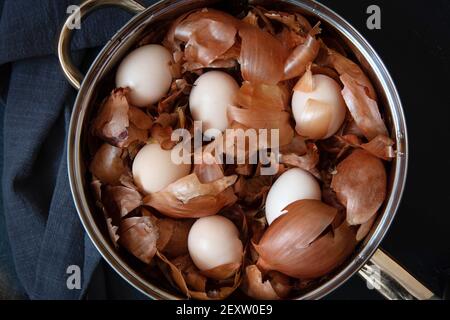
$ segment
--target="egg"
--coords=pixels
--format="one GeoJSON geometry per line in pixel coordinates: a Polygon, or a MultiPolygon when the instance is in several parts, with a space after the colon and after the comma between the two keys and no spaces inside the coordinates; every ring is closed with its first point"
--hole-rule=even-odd
{"type": "Polygon", "coordinates": [[[209,270],[222,265],[232,263],[241,263],[243,252],[243,246],[239,236],[239,232],[235,225],[228,219],[219,215],[204,217],[197,220],[191,227],[188,237],[188,251],[195,265],[202,271],[209,270]]]}
{"type": "MultiPolygon", "coordinates": [[[[203,131],[214,128],[223,131],[229,126],[229,122],[227,114],[228,106],[234,103],[236,95],[240,88],[236,81],[227,73],[220,71],[210,71],[202,75],[197,79],[191,92],[189,100],[190,110],[194,120],[197,121],[202,121],[203,131]]],[[[205,134],[206,137],[211,138],[213,134],[205,134]]]]}
{"type": "Polygon", "coordinates": [[[134,160],[132,167],[132,172],[135,183],[141,190],[147,193],[159,192],[170,184],[187,175],[190,173],[191,165],[189,164],[176,164],[171,157],[171,150],[164,150],[157,142],[152,144],[148,144],[139,151],[134,160]]]}
{"type": "Polygon", "coordinates": [[[321,200],[321,190],[318,182],[310,173],[302,169],[294,168],[283,173],[275,182],[272,186],[267,196],[265,206],[266,219],[269,225],[276,219],[283,214],[282,210],[292,203],[299,200],[310,199],[321,200]]]}
{"type": "Polygon", "coordinates": [[[152,45],[146,45],[134,50],[125,57],[119,66],[116,75],[116,87],[130,88],[130,92],[128,96],[129,102],[134,105],[140,107],[144,107],[155,103],[165,96],[171,86],[172,80],[172,74],[170,68],[172,57],[170,53],[167,49],[160,45],[150,44],[152,45]]]}
{"type": "Polygon", "coordinates": [[[292,111],[297,124],[296,129],[297,133],[303,136],[314,139],[325,139],[335,134],[344,122],[346,113],[346,105],[341,93],[341,86],[333,79],[325,75],[318,74],[313,76],[314,90],[310,92],[296,90],[293,95],[292,102],[292,111]],[[318,101],[319,105],[308,105],[309,99],[318,101]]]}

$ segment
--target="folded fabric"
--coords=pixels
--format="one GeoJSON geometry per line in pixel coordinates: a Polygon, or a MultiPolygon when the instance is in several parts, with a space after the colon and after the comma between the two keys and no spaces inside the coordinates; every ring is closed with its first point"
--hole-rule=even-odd
{"type": "MultiPolygon", "coordinates": [[[[84,296],[92,275],[100,260],[100,256],[84,232],[73,203],[68,180],[65,142],[74,98],[76,93],[67,82],[62,73],[55,54],[59,31],[67,15],[67,6],[80,2],[71,0],[30,0],[10,1],[0,0],[0,90],[4,106],[3,135],[3,167],[2,186],[4,223],[8,233],[3,235],[9,244],[15,270],[24,294],[33,299],[78,299],[84,296]],[[67,273],[69,266],[78,265],[82,272],[81,289],[71,289],[66,282],[71,272],[67,273]]],[[[117,9],[104,9],[100,15],[93,15],[83,22],[81,30],[77,31],[73,41],[74,59],[77,63],[82,63],[88,49],[104,44],[132,15],[117,9]]],[[[142,1],[148,5],[155,1],[142,1]]]]}

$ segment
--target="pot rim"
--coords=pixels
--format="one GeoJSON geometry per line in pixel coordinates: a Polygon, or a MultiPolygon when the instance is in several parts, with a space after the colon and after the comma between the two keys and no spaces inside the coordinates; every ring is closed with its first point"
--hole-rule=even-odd
{"type": "MultiPolygon", "coordinates": [[[[161,0],[135,16],[120,29],[103,48],[91,66],[81,86],[75,102],[71,118],[67,141],[67,152],[68,172],[71,191],[78,214],[89,237],[96,248],[107,262],[118,274],[135,288],[149,297],[155,299],[184,299],[184,297],[172,294],[152,284],[131,268],[119,255],[101,233],[94,219],[88,204],[83,180],[82,169],[83,160],[80,155],[80,150],[83,122],[87,110],[87,106],[94,92],[94,84],[98,82],[100,76],[110,63],[114,52],[128,39],[140,31],[145,26],[144,22],[152,19],[156,12],[160,14],[169,12],[181,3],[195,3],[195,0],[184,0],[175,2],[171,0],[161,0]]],[[[393,187],[386,202],[385,207],[378,225],[366,243],[347,265],[327,281],[296,299],[319,299],[330,293],[344,283],[362,267],[372,256],[386,234],[396,214],[405,187],[408,163],[408,140],[406,123],[401,101],[393,81],[383,62],[372,47],[356,29],[340,16],[327,7],[313,0],[296,1],[292,0],[278,0],[298,7],[332,26],[352,44],[368,63],[384,90],[387,100],[386,108],[390,110],[398,153],[393,163],[392,168],[394,175],[392,183],[393,187]]]]}

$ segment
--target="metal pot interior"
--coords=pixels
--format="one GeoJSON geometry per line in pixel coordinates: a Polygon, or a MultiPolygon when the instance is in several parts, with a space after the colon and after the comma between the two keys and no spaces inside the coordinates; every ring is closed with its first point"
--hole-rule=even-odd
{"type": "MultiPolygon", "coordinates": [[[[115,35],[102,51],[94,62],[84,80],[75,104],[68,140],[68,152],[69,174],[74,200],[85,229],[95,245],[108,263],[127,281],[142,292],[155,299],[179,299],[183,298],[167,284],[163,276],[150,274],[142,264],[124,251],[116,251],[110,242],[102,213],[97,208],[91,194],[85,155],[89,154],[87,140],[89,124],[99,105],[114,87],[114,75],[116,67],[122,58],[144,38],[150,36],[157,43],[170,23],[177,17],[183,13],[196,8],[213,7],[233,13],[238,12],[244,1],[191,0],[171,1],[159,2],[134,18],[115,35]]],[[[314,22],[320,19],[326,33],[341,40],[360,63],[372,81],[378,93],[381,109],[390,131],[391,137],[397,142],[398,156],[390,165],[389,174],[388,197],[376,223],[369,235],[349,260],[331,275],[296,298],[301,299],[313,299],[322,297],[336,288],[361,268],[378,246],[386,232],[394,216],[400,200],[406,176],[407,156],[406,128],[399,98],[391,79],[384,66],[374,51],[356,31],[332,11],[312,1],[275,1],[255,0],[250,4],[259,4],[269,9],[303,13],[314,22]]]]}

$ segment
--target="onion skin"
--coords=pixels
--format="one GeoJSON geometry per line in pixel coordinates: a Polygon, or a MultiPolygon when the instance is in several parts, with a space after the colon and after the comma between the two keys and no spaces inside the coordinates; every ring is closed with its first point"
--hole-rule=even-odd
{"type": "Polygon", "coordinates": [[[234,45],[237,32],[237,26],[241,22],[232,16],[220,11],[209,9],[205,9],[191,14],[177,25],[174,30],[174,38],[181,41],[186,42],[185,57],[187,61],[199,63],[206,66],[212,63],[230,49],[234,45]]]}
{"type": "Polygon", "coordinates": [[[156,221],[156,224],[159,230],[160,235],[157,242],[157,249],[171,259],[188,253],[188,249],[187,244],[188,234],[193,223],[193,221],[184,219],[182,220],[178,220],[167,218],[163,218],[156,221]]]}
{"type": "Polygon", "coordinates": [[[292,203],[286,207],[283,211],[287,211],[286,213],[275,220],[270,226],[262,238],[258,246],[260,248],[264,248],[266,242],[270,239],[270,246],[282,248],[290,244],[296,248],[304,248],[310,245],[331,223],[334,219],[337,213],[336,209],[325,204],[317,200],[300,200],[292,203]]]}
{"type": "Polygon", "coordinates": [[[210,183],[216,180],[224,177],[223,169],[221,164],[218,164],[214,156],[210,153],[205,153],[204,151],[203,155],[203,159],[202,163],[194,165],[194,172],[198,178],[201,183],[210,183]]]}
{"type": "Polygon", "coordinates": [[[137,108],[129,105],[126,96],[130,90],[119,88],[114,90],[101,106],[100,111],[94,121],[92,127],[92,133],[105,141],[115,146],[122,148],[127,147],[135,141],[145,142],[148,138],[148,129],[150,129],[153,123],[152,118],[137,108]]]}
{"type": "Polygon", "coordinates": [[[121,218],[125,217],[132,211],[142,205],[142,197],[140,193],[135,189],[123,186],[106,186],[105,190],[105,194],[103,200],[106,207],[109,202],[110,211],[117,210],[121,218]]]}
{"type": "Polygon", "coordinates": [[[307,152],[300,155],[294,152],[290,153],[285,153],[281,149],[280,159],[280,163],[286,164],[290,166],[297,167],[307,171],[314,175],[315,177],[320,178],[320,174],[318,171],[317,166],[319,162],[320,155],[317,147],[313,142],[308,142],[305,147],[307,152]]]}
{"type": "Polygon", "coordinates": [[[304,110],[301,117],[296,120],[296,132],[302,136],[306,137],[310,139],[323,139],[327,137],[334,116],[332,112],[335,107],[331,105],[314,99],[309,99],[306,103],[304,110]]]}
{"type": "Polygon", "coordinates": [[[230,120],[241,124],[249,128],[258,129],[269,129],[268,137],[270,138],[271,129],[279,129],[279,141],[274,142],[270,141],[267,145],[272,147],[281,146],[288,144],[291,142],[294,136],[294,131],[290,123],[291,116],[288,112],[284,111],[264,109],[247,109],[233,106],[229,106],[228,111],[228,116],[230,120]]]}
{"type": "Polygon", "coordinates": [[[393,147],[394,141],[388,137],[383,135],[379,135],[366,144],[362,144],[361,147],[372,154],[381,159],[388,161],[395,157],[395,152],[393,147]]]}
{"type": "Polygon", "coordinates": [[[306,38],[293,31],[286,28],[283,28],[281,32],[277,34],[276,33],[276,37],[288,51],[289,52],[293,50],[295,48],[302,44],[306,41],[306,38]]]}
{"type": "Polygon", "coordinates": [[[333,69],[329,67],[324,66],[320,66],[316,64],[312,64],[311,69],[312,73],[315,74],[320,74],[325,75],[333,79],[337,82],[339,83],[340,81],[340,77],[338,73],[333,69]]]}
{"type": "Polygon", "coordinates": [[[123,148],[129,147],[133,142],[137,141],[142,142],[146,142],[148,138],[148,131],[145,129],[140,129],[133,124],[131,122],[128,128],[128,135],[126,139],[124,141],[117,143],[117,146],[123,148]]]}
{"type": "Polygon", "coordinates": [[[244,82],[241,87],[236,97],[236,104],[247,109],[261,109],[285,111],[289,108],[290,93],[286,86],[281,85],[254,84],[249,82],[244,82]]]}
{"type": "Polygon", "coordinates": [[[129,88],[115,88],[100,106],[90,124],[89,157],[89,170],[92,175],[91,185],[99,211],[103,213],[110,238],[118,253],[141,264],[150,281],[163,274],[168,280],[160,285],[170,286],[189,299],[211,300],[228,298],[238,287],[251,298],[265,300],[288,299],[327,280],[354,254],[357,245],[369,240],[379,218],[378,213],[387,195],[387,162],[396,157],[395,143],[392,139],[374,88],[361,63],[348,59],[346,48],[339,39],[320,34],[320,21],[314,26],[301,14],[269,11],[255,4],[250,6],[247,17],[243,18],[242,11],[236,17],[214,9],[195,9],[181,15],[165,30],[152,30],[137,46],[153,43],[165,37],[162,45],[170,50],[173,58],[169,66],[174,80],[170,89],[163,98],[145,110],[127,103],[129,88]],[[171,141],[172,132],[180,127],[192,133],[194,120],[189,112],[189,95],[196,78],[211,69],[225,69],[242,87],[227,108],[230,133],[226,132],[201,148],[203,163],[193,164],[191,172],[158,192],[143,195],[135,185],[130,166],[143,144],[157,142],[165,150],[171,150],[179,142],[171,141]],[[193,263],[187,245],[188,234],[195,219],[216,214],[226,217],[237,226],[244,250],[241,261],[201,271],[193,263]],[[282,215],[269,226],[263,213],[267,195],[276,178],[293,166],[308,171],[320,181],[322,192],[321,200],[300,200],[289,204],[282,215]],[[222,141],[225,148],[218,155],[236,158],[237,148],[244,148],[246,161],[260,149],[275,157],[277,173],[268,176],[262,174],[263,162],[223,165],[214,161],[217,151],[212,149],[222,141]],[[314,95],[317,75],[326,75],[339,84],[332,96],[339,98],[342,120],[338,128],[332,111],[335,99],[323,99],[314,95]],[[249,151],[253,136],[240,143],[233,132],[256,128],[256,150],[249,151]],[[293,104],[293,91],[310,92],[313,99],[302,99],[300,116],[294,113],[300,103],[293,104]],[[264,133],[257,129],[269,129],[269,141],[264,145],[264,133]],[[280,139],[270,137],[270,129],[278,129],[280,139]],[[279,147],[279,153],[269,149],[279,147]]]}
{"type": "Polygon", "coordinates": [[[126,96],[128,90],[120,88],[119,89],[115,89],[102,105],[98,114],[93,123],[92,127],[93,133],[102,139],[112,144],[117,146],[121,143],[123,143],[128,139],[129,115],[128,117],[129,105],[126,96]]]}
{"type": "Polygon", "coordinates": [[[225,280],[231,278],[240,269],[241,265],[241,263],[228,263],[230,264],[226,264],[218,266],[212,269],[201,271],[200,273],[205,276],[212,279],[219,280],[225,280]]]}
{"type": "Polygon", "coordinates": [[[269,273],[269,279],[263,281],[262,273],[261,272],[256,265],[248,265],[245,270],[245,273],[243,279],[242,289],[248,296],[258,300],[279,300],[288,296],[292,288],[289,278],[281,273],[273,272],[269,273]]]}
{"type": "Polygon", "coordinates": [[[331,78],[325,75],[313,75],[311,69],[313,65],[309,64],[307,70],[294,87],[294,94],[292,100],[293,113],[296,123],[295,129],[298,134],[306,138],[316,140],[327,139],[337,132],[344,122],[347,110],[344,100],[340,93],[341,89],[338,83],[331,78]],[[330,97],[321,97],[325,89],[330,92],[330,97]]]}
{"type": "Polygon", "coordinates": [[[357,125],[354,119],[350,116],[351,117],[347,117],[346,123],[343,129],[343,134],[346,135],[354,135],[358,137],[359,138],[363,138],[364,136],[364,135],[361,130],[357,125]]]}
{"type": "Polygon", "coordinates": [[[152,126],[153,122],[152,118],[139,108],[131,106],[130,106],[128,111],[129,121],[134,124],[136,128],[144,130],[149,130],[152,126]]]}
{"type": "Polygon", "coordinates": [[[273,176],[265,175],[256,175],[247,179],[241,176],[235,184],[234,189],[235,192],[241,200],[246,204],[250,205],[259,203],[261,207],[262,206],[267,195],[273,182],[273,176]]]}
{"type": "Polygon", "coordinates": [[[313,76],[312,69],[311,71],[312,65],[310,64],[306,67],[306,71],[296,84],[293,89],[295,91],[310,92],[314,91],[315,87],[315,84],[313,76]]]}
{"type": "Polygon", "coordinates": [[[107,184],[114,185],[118,184],[120,177],[125,173],[127,169],[123,160],[122,157],[123,150],[106,143],[104,143],[97,151],[91,163],[89,168],[92,174],[96,177],[103,183],[107,184]]]}
{"type": "Polygon", "coordinates": [[[242,40],[240,59],[241,70],[244,80],[254,83],[262,83],[274,85],[278,84],[283,79],[284,67],[284,63],[287,56],[287,51],[280,41],[267,32],[263,31],[256,27],[249,25],[243,25],[239,30],[239,34],[242,40]]]}
{"type": "Polygon", "coordinates": [[[375,215],[365,223],[359,226],[358,231],[357,229],[356,240],[358,241],[362,241],[370,232],[377,218],[377,215],[375,215]]]}
{"type": "Polygon", "coordinates": [[[111,218],[105,216],[106,224],[108,232],[108,234],[113,244],[116,249],[119,248],[118,242],[119,238],[118,231],[118,227],[114,225],[111,218]]]}
{"type": "Polygon", "coordinates": [[[184,279],[188,287],[192,288],[193,290],[202,291],[206,291],[206,286],[207,278],[201,274],[199,270],[195,266],[192,260],[188,254],[184,255],[181,255],[172,260],[171,263],[177,268],[180,273],[181,278],[185,278],[184,279]]]}
{"type": "MultiPolygon", "coordinates": [[[[211,183],[219,179],[223,179],[225,177],[222,165],[217,163],[216,159],[214,157],[211,153],[207,153],[203,152],[203,160],[201,164],[195,164],[194,167],[193,173],[197,175],[198,178],[201,183],[206,184],[211,183]]],[[[223,191],[219,196],[219,199],[225,200],[229,201],[230,204],[237,200],[232,185],[223,191]]]]}
{"type": "Polygon", "coordinates": [[[159,236],[158,229],[154,224],[149,217],[133,217],[121,221],[119,229],[119,243],[131,253],[145,263],[150,263],[157,250],[156,247],[157,240],[159,236]]]}
{"type": "Polygon", "coordinates": [[[289,144],[292,140],[294,135],[294,131],[291,125],[291,117],[288,111],[289,97],[289,93],[285,85],[272,85],[268,84],[244,82],[237,95],[235,102],[236,106],[232,105],[228,106],[227,114],[233,129],[240,129],[237,127],[233,127],[233,122],[243,126],[244,131],[249,128],[258,129],[268,129],[268,139],[271,135],[271,129],[275,129],[279,130],[279,141],[268,141],[268,146],[274,147],[289,144]]]}
{"type": "Polygon", "coordinates": [[[185,79],[176,79],[172,84],[170,90],[167,94],[165,98],[164,98],[158,102],[158,111],[159,115],[155,122],[164,127],[167,126],[174,126],[178,119],[175,114],[171,113],[175,108],[175,104],[180,97],[184,94],[189,94],[191,88],[185,79]],[[174,123],[166,118],[172,119],[176,119],[175,123],[174,123]]]}
{"type": "Polygon", "coordinates": [[[297,33],[307,33],[313,28],[309,22],[305,17],[298,13],[291,14],[283,12],[270,11],[264,14],[266,17],[272,20],[278,21],[297,33]]]}
{"type": "Polygon", "coordinates": [[[291,79],[303,75],[307,69],[307,66],[315,60],[319,52],[320,46],[320,42],[315,38],[315,34],[319,33],[320,29],[316,25],[311,31],[308,35],[305,42],[294,49],[287,59],[284,66],[284,73],[283,80],[291,79]]]}
{"type": "MultiPolygon", "coordinates": [[[[346,242],[339,239],[335,240],[332,234],[328,235],[316,240],[330,225],[336,217],[337,209],[329,206],[317,200],[301,200],[293,203],[285,208],[287,212],[275,220],[265,232],[258,245],[254,245],[259,257],[257,265],[264,270],[275,270],[295,278],[307,279],[319,277],[333,269],[335,265],[339,263],[341,258],[341,254],[347,252],[347,250],[339,250],[346,242]],[[324,256],[322,252],[336,251],[333,255],[329,252],[324,256]],[[326,236],[325,240],[319,241],[326,236]]],[[[351,239],[355,240],[354,233],[351,239]]]]}
{"type": "Polygon", "coordinates": [[[337,172],[333,177],[331,187],[336,193],[338,199],[347,209],[347,222],[351,225],[363,224],[370,220],[376,213],[384,201],[386,196],[386,192],[387,178],[385,168],[381,160],[364,150],[357,149],[337,166],[337,172]]]}
{"type": "Polygon", "coordinates": [[[385,124],[381,116],[377,102],[368,95],[364,86],[360,85],[357,81],[348,74],[344,74],[340,78],[344,86],[342,93],[344,99],[351,114],[357,125],[361,130],[364,135],[369,141],[380,135],[387,136],[388,132],[385,124]]]}
{"type": "Polygon", "coordinates": [[[166,216],[174,218],[198,218],[213,215],[217,213],[223,208],[236,202],[237,198],[234,193],[226,190],[236,182],[237,176],[227,176],[209,183],[202,184],[195,173],[178,180],[167,187],[163,190],[155,193],[150,194],[143,199],[143,204],[154,208],[166,216]]]}
{"type": "Polygon", "coordinates": [[[278,260],[277,256],[262,258],[261,256],[257,263],[260,268],[268,270],[274,269],[295,278],[306,280],[316,279],[326,275],[343,263],[351,254],[354,250],[356,246],[355,232],[346,223],[342,223],[334,232],[329,232],[319,238],[308,247],[304,248],[299,248],[295,250],[284,248],[279,248],[296,256],[289,261],[278,260]],[[279,262],[274,266],[274,260],[279,262]]]}
{"type": "Polygon", "coordinates": [[[335,69],[341,76],[346,74],[357,82],[361,86],[365,89],[369,98],[376,100],[377,98],[375,90],[368,77],[364,73],[360,66],[336,51],[332,49],[326,48],[328,54],[326,60],[325,64],[335,69]]]}
{"type": "Polygon", "coordinates": [[[258,27],[258,17],[251,9],[247,14],[247,16],[240,20],[244,23],[258,27]]]}
{"type": "Polygon", "coordinates": [[[205,68],[220,69],[228,69],[236,67],[238,64],[236,59],[227,59],[225,60],[221,58],[220,58],[207,65],[204,65],[200,63],[196,62],[187,62],[183,64],[183,71],[186,72],[195,72],[205,68]]]}
{"type": "Polygon", "coordinates": [[[350,135],[337,136],[337,138],[350,145],[355,148],[361,148],[367,151],[373,155],[383,160],[389,161],[395,157],[395,152],[393,147],[394,141],[388,137],[383,135],[380,135],[376,137],[369,142],[368,143],[362,144],[358,136],[352,134],[348,134],[350,135]]]}
{"type": "Polygon", "coordinates": [[[171,261],[158,251],[156,254],[160,260],[160,265],[167,278],[168,276],[187,297],[200,300],[222,300],[229,296],[237,289],[241,282],[241,273],[239,269],[234,275],[234,278],[229,281],[232,283],[225,282],[224,285],[214,290],[209,291],[206,285],[207,278],[200,273],[193,263],[189,255],[180,256],[171,261]]]}
{"type": "Polygon", "coordinates": [[[285,155],[290,154],[295,154],[299,156],[305,155],[308,151],[308,147],[306,143],[306,139],[305,138],[298,135],[295,135],[295,136],[291,142],[291,143],[285,146],[284,146],[280,149],[280,153],[285,155]]]}

